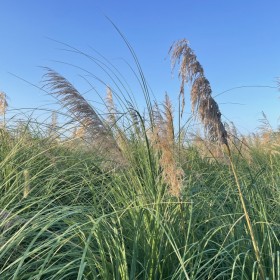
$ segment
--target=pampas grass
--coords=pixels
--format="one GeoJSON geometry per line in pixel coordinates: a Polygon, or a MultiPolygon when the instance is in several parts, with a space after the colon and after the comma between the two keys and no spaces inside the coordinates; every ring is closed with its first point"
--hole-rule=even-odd
{"type": "Polygon", "coordinates": [[[190,48],[189,43],[186,39],[182,39],[172,45],[169,51],[171,55],[171,62],[173,70],[177,62],[180,63],[179,76],[181,80],[180,95],[179,95],[182,100],[181,116],[183,114],[185,103],[185,83],[191,83],[191,103],[193,112],[198,111],[200,119],[204,126],[206,133],[208,133],[211,140],[216,140],[227,145],[227,133],[221,120],[221,114],[217,102],[211,97],[212,92],[209,81],[205,78],[203,69],[192,49],[190,48]]]}
{"type": "Polygon", "coordinates": [[[58,127],[57,116],[57,112],[53,111],[51,115],[51,122],[49,126],[48,133],[49,137],[52,139],[58,139],[59,135],[58,134],[58,127]]]}
{"type": "Polygon", "coordinates": [[[189,43],[185,38],[173,44],[170,49],[172,66],[174,67],[176,62],[180,63],[179,74],[181,81],[180,98],[182,95],[182,109],[181,113],[183,113],[184,103],[185,103],[184,92],[184,83],[190,83],[192,87],[191,90],[191,97],[192,111],[195,112],[196,110],[206,132],[209,136],[209,141],[217,141],[225,146],[230,161],[230,165],[233,173],[238,191],[239,197],[244,213],[251,239],[253,248],[260,273],[261,279],[265,280],[265,275],[263,265],[260,254],[260,250],[249,214],[245,201],[244,195],[238,177],[236,168],[233,162],[232,153],[228,141],[227,132],[224,125],[221,120],[221,113],[218,105],[211,95],[212,93],[211,87],[209,82],[205,77],[203,69],[201,65],[197,60],[196,56],[191,48],[190,49],[189,43]]]}
{"type": "Polygon", "coordinates": [[[108,112],[108,116],[107,121],[111,128],[116,124],[116,110],[115,105],[113,100],[113,96],[111,88],[108,85],[106,88],[106,97],[105,99],[108,112]]]}
{"type": "MultiPolygon", "coordinates": [[[[6,129],[0,130],[0,278],[28,280],[117,279],[148,279],[199,280],[208,279],[225,280],[229,279],[252,280],[265,279],[278,280],[280,276],[280,234],[279,230],[280,212],[279,188],[280,182],[279,138],[273,136],[273,152],[265,148],[260,136],[253,141],[233,141],[239,136],[232,125],[228,125],[226,131],[218,105],[213,98],[210,83],[206,78],[202,67],[187,40],[178,41],[170,49],[173,71],[176,63],[180,64],[179,73],[181,80],[178,106],[179,116],[174,116],[174,104],[166,93],[162,103],[155,101],[152,108],[146,82],[134,52],[124,37],[135,59],[148,111],[141,113],[129,101],[130,97],[121,99],[120,87],[114,82],[114,92],[108,85],[104,104],[107,109],[104,119],[98,109],[93,107],[68,80],[49,68],[45,77],[45,89],[56,98],[71,115],[75,130],[66,123],[69,130],[63,134],[54,114],[51,124],[37,123],[32,119],[22,122],[20,129],[12,129],[19,123],[8,123],[6,129]],[[186,84],[190,85],[190,100],[193,114],[198,116],[206,132],[202,137],[199,130],[194,141],[182,137],[191,135],[187,125],[181,126],[185,111],[186,84]],[[47,128],[53,128],[54,132],[61,136],[60,141],[53,141],[47,128]],[[106,168],[108,160],[112,165],[106,168]]],[[[104,80],[103,85],[111,84],[104,80]]]]}
{"type": "MultiPolygon", "coordinates": [[[[153,166],[151,170],[146,148],[143,141],[129,139],[131,159],[131,168],[109,172],[102,170],[94,152],[89,149],[85,151],[78,144],[74,149],[63,142],[50,141],[43,137],[38,138],[31,128],[29,140],[25,141],[20,134],[14,139],[8,138],[9,126],[7,132],[1,136],[0,157],[0,231],[0,272],[2,279],[78,279],[106,279],[176,279],[180,280],[223,279],[257,280],[261,278],[258,264],[256,260],[244,214],[237,200],[236,185],[231,172],[227,165],[219,161],[209,162],[189,147],[181,151],[189,164],[181,166],[184,172],[183,189],[179,189],[180,200],[170,194],[170,186],[158,161],[157,152],[150,148],[153,166]],[[21,195],[26,190],[25,198],[21,195]]],[[[261,149],[250,150],[252,159],[249,163],[241,157],[238,161],[238,173],[242,188],[245,193],[257,240],[260,245],[260,254],[266,276],[273,280],[277,280],[280,271],[279,260],[279,233],[280,207],[279,198],[280,158],[278,154],[271,156],[261,149]]],[[[165,133],[165,107],[162,103],[161,110],[163,124],[161,133],[165,133]]]]}
{"type": "Polygon", "coordinates": [[[48,68],[44,78],[45,87],[49,90],[50,94],[58,98],[64,107],[68,109],[70,113],[74,116],[76,120],[85,126],[95,141],[99,142],[111,134],[106,128],[101,120],[95,111],[92,107],[78,91],[74,87],[69,81],[56,72],[48,68]]]}
{"type": "Polygon", "coordinates": [[[163,111],[159,108],[158,104],[155,104],[153,114],[155,127],[151,131],[150,139],[153,146],[159,155],[159,163],[162,169],[162,174],[164,182],[168,185],[169,189],[169,193],[174,196],[179,198],[181,194],[183,184],[184,172],[179,165],[177,157],[175,133],[174,132],[174,125],[173,108],[169,97],[167,93],[165,95],[165,100],[163,106],[163,111]]]}
{"type": "Polygon", "coordinates": [[[2,92],[0,92],[0,115],[5,115],[8,105],[7,100],[6,93],[2,92]]]}
{"type": "Polygon", "coordinates": [[[46,68],[47,72],[44,77],[45,88],[48,89],[50,94],[58,98],[65,109],[66,107],[72,115],[74,119],[80,123],[85,129],[85,134],[87,138],[88,143],[93,147],[101,154],[106,155],[110,155],[114,154],[114,160],[120,164],[124,161],[123,157],[117,144],[111,132],[105,125],[94,109],[78,91],[69,81],[58,73],[53,70],[46,68]]]}

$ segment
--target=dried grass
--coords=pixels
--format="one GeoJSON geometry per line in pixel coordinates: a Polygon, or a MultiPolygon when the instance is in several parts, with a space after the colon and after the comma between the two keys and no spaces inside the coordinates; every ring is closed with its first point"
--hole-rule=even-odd
{"type": "Polygon", "coordinates": [[[51,125],[50,123],[48,134],[50,138],[54,139],[58,139],[59,135],[58,137],[58,127],[57,116],[57,112],[53,111],[51,117],[51,125]]]}
{"type": "Polygon", "coordinates": [[[189,42],[185,39],[176,42],[172,45],[169,51],[171,55],[171,59],[172,71],[173,71],[177,62],[181,61],[179,73],[179,77],[181,78],[180,93],[180,99],[182,100],[181,111],[181,118],[184,112],[185,102],[185,84],[191,82],[191,84],[195,78],[199,75],[203,74],[203,69],[199,62],[197,61],[196,56],[193,51],[189,46],[189,42]]]}
{"type": "Polygon", "coordinates": [[[211,141],[217,141],[224,145],[228,154],[231,168],[235,179],[241,204],[243,209],[251,239],[257,262],[259,265],[259,270],[261,275],[261,279],[265,279],[264,274],[263,265],[260,256],[259,246],[255,236],[251,221],[246,205],[244,197],[237,173],[236,169],[233,163],[231,151],[228,141],[227,132],[221,120],[221,113],[218,105],[211,95],[212,92],[209,81],[205,78],[203,68],[197,60],[196,57],[187,40],[183,39],[175,43],[170,49],[172,66],[174,70],[175,62],[181,63],[179,71],[179,77],[181,77],[181,85],[180,96],[182,99],[182,104],[181,117],[184,109],[184,84],[187,83],[191,84],[192,88],[191,93],[191,98],[192,110],[198,112],[198,115],[205,129],[206,134],[211,141]]]}
{"type": "Polygon", "coordinates": [[[47,72],[44,77],[45,86],[49,91],[50,94],[54,96],[59,100],[63,107],[68,109],[69,113],[74,117],[75,121],[78,121],[85,130],[85,136],[88,143],[102,155],[105,156],[112,161],[116,161],[120,164],[122,164],[124,160],[122,156],[121,152],[111,132],[105,125],[94,109],[87,101],[71,83],[65,78],[58,73],[51,69],[47,68],[47,72]]]}
{"type": "Polygon", "coordinates": [[[75,127],[73,132],[72,137],[74,139],[83,139],[85,136],[85,132],[86,134],[85,128],[82,126],[78,126],[80,127],[75,127]]]}
{"type": "Polygon", "coordinates": [[[227,145],[227,133],[221,119],[221,113],[218,105],[212,97],[212,90],[209,81],[205,77],[203,68],[197,60],[197,58],[192,49],[190,48],[189,43],[186,39],[178,41],[172,45],[169,51],[171,55],[171,62],[173,71],[176,64],[181,62],[179,70],[179,77],[181,78],[180,97],[182,100],[181,117],[183,113],[185,104],[185,84],[187,83],[191,84],[191,99],[192,111],[197,112],[206,132],[211,140],[217,141],[227,145]]]}
{"type": "Polygon", "coordinates": [[[115,105],[113,99],[112,89],[108,86],[107,85],[106,92],[106,97],[105,99],[108,112],[108,116],[107,121],[111,128],[112,127],[116,124],[116,110],[115,105]]]}
{"type": "Polygon", "coordinates": [[[173,110],[171,102],[167,94],[165,96],[164,108],[162,112],[157,104],[155,104],[153,114],[155,119],[154,120],[155,127],[151,130],[149,135],[152,145],[159,155],[160,157],[159,163],[161,167],[162,171],[163,180],[169,187],[169,193],[174,196],[179,197],[181,193],[184,175],[182,168],[178,166],[176,155],[176,149],[174,133],[173,118],[173,110]]]}
{"type": "Polygon", "coordinates": [[[5,115],[8,105],[7,101],[7,97],[5,93],[4,92],[0,92],[0,115],[5,115]]]}

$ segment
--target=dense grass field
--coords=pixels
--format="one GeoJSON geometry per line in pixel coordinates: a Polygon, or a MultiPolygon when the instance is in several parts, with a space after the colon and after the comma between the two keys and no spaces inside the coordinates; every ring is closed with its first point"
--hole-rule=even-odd
{"type": "MultiPolygon", "coordinates": [[[[188,75],[181,70],[182,86],[190,81],[193,86],[191,100],[194,107],[198,107],[199,117],[207,132],[204,136],[190,139],[183,123],[175,124],[172,106],[167,95],[163,106],[151,102],[143,79],[143,90],[146,100],[148,113],[145,117],[129,103],[126,103],[126,110],[119,119],[114,98],[116,92],[108,87],[107,98],[108,119],[103,119],[65,78],[51,70],[47,70],[46,83],[51,93],[57,97],[79,123],[74,131],[61,135],[54,116],[51,125],[42,124],[32,125],[27,121],[25,125],[16,126],[4,121],[0,133],[0,279],[28,280],[33,279],[65,280],[80,279],[225,279],[252,280],[263,279],[280,280],[280,136],[272,131],[253,137],[237,135],[222,126],[217,105],[209,92],[196,91],[202,80],[205,84],[203,70],[192,51],[186,47],[184,53],[178,53],[178,44],[173,53],[191,58],[183,65],[189,71],[188,75]],[[202,105],[198,95],[209,98],[210,106],[202,105]]],[[[180,116],[183,111],[184,96],[181,90],[180,116]]]]}

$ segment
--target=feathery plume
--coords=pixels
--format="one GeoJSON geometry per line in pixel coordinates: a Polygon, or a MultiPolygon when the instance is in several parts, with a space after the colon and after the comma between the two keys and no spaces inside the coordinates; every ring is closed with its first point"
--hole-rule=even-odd
{"type": "Polygon", "coordinates": [[[185,103],[184,99],[184,85],[187,83],[191,84],[191,104],[193,113],[197,111],[201,121],[203,124],[206,132],[212,140],[217,140],[224,144],[228,144],[227,139],[227,133],[221,119],[221,114],[218,105],[211,95],[212,93],[211,87],[209,81],[205,77],[203,68],[197,60],[197,58],[192,49],[190,48],[189,43],[185,38],[173,44],[170,49],[172,70],[174,70],[177,61],[179,65],[180,61],[179,76],[181,80],[180,96],[182,99],[181,117],[182,115],[185,103]]]}
{"type": "Polygon", "coordinates": [[[54,129],[54,131],[57,127],[57,114],[54,110],[52,113],[51,124],[52,129],[54,129]]]}
{"type": "Polygon", "coordinates": [[[45,78],[44,82],[46,87],[49,89],[49,93],[54,96],[58,98],[61,103],[73,116],[85,129],[89,139],[91,145],[97,149],[103,154],[113,154],[117,155],[114,158],[121,162],[122,157],[118,146],[111,132],[104,124],[96,112],[93,108],[87,101],[69,81],[65,78],[53,70],[46,67],[47,72],[44,76],[45,78]]]}
{"type": "Polygon", "coordinates": [[[181,80],[181,88],[180,95],[182,95],[182,87],[184,89],[184,83],[190,83],[192,87],[191,98],[192,110],[196,109],[204,127],[206,132],[210,137],[210,139],[217,140],[221,143],[224,144],[228,153],[231,167],[234,175],[240,199],[251,238],[257,262],[258,261],[261,278],[264,279],[264,273],[258,244],[256,240],[249,214],[248,213],[244,198],[235,167],[233,163],[231,152],[227,138],[227,132],[221,120],[221,114],[218,105],[211,95],[212,92],[209,81],[205,78],[203,69],[199,62],[198,62],[194,53],[190,47],[188,41],[184,39],[177,42],[171,47],[170,52],[172,52],[171,59],[172,66],[174,67],[176,62],[181,62],[179,73],[181,80]]]}
{"type": "Polygon", "coordinates": [[[166,135],[169,143],[174,143],[174,134],[173,117],[173,109],[171,101],[167,93],[165,93],[164,110],[164,115],[166,123],[166,135]]]}
{"type": "Polygon", "coordinates": [[[78,126],[80,127],[75,127],[72,135],[72,138],[76,139],[80,139],[85,137],[85,128],[82,126],[78,126]]]}
{"type": "Polygon", "coordinates": [[[6,126],[6,112],[8,105],[7,101],[7,97],[5,93],[4,92],[0,92],[0,115],[4,116],[3,117],[3,121],[0,125],[3,128],[7,127],[6,126]]]}
{"type": "Polygon", "coordinates": [[[0,92],[0,115],[5,115],[8,105],[7,101],[7,97],[5,93],[4,92],[0,92]]]}
{"type": "Polygon", "coordinates": [[[191,82],[195,79],[197,75],[203,74],[203,69],[199,62],[197,61],[196,56],[193,51],[189,46],[189,42],[185,39],[176,42],[171,46],[169,50],[169,54],[171,54],[171,60],[172,72],[173,72],[177,62],[181,61],[179,73],[179,78],[181,78],[180,93],[179,98],[183,99],[182,100],[181,117],[182,117],[184,111],[185,103],[185,84],[191,82]]]}
{"type": "Polygon", "coordinates": [[[111,128],[112,127],[116,124],[116,119],[115,114],[116,116],[116,110],[115,105],[113,99],[112,91],[110,87],[108,86],[107,85],[106,92],[106,103],[108,111],[108,122],[111,128]]]}
{"type": "Polygon", "coordinates": [[[169,187],[169,193],[174,196],[179,197],[181,193],[181,191],[184,174],[183,170],[178,166],[175,155],[176,155],[174,139],[173,114],[173,110],[172,105],[170,99],[166,93],[165,97],[164,108],[162,112],[157,103],[155,103],[153,112],[154,120],[155,127],[151,130],[151,134],[150,138],[152,145],[159,155],[159,163],[161,167],[162,171],[162,176],[164,181],[169,187]]]}
{"type": "Polygon", "coordinates": [[[50,137],[54,139],[58,137],[58,133],[57,129],[58,131],[57,122],[57,112],[53,111],[51,115],[51,123],[48,130],[49,130],[48,133],[50,137]]]}

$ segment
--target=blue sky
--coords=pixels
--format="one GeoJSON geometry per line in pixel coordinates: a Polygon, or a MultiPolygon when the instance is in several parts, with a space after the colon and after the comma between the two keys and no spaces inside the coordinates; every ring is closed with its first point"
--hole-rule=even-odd
{"type": "MultiPolygon", "coordinates": [[[[176,72],[172,79],[168,49],[175,40],[187,38],[201,63],[211,84],[214,96],[231,88],[245,86],[276,86],[275,80],[280,74],[280,38],[279,33],[280,19],[279,15],[280,7],[280,0],[243,0],[227,1],[215,0],[141,1],[50,0],[46,1],[30,0],[1,0],[0,5],[0,89],[8,94],[11,108],[19,108],[49,106],[54,102],[52,98],[14,75],[40,87],[44,71],[41,66],[51,67],[67,77],[82,92],[86,92],[89,84],[79,76],[85,75],[85,71],[66,64],[72,64],[89,71],[102,79],[106,79],[104,73],[92,62],[82,56],[63,50],[66,47],[54,40],[68,44],[90,55],[98,57],[94,50],[100,52],[122,72],[141,106],[141,92],[136,80],[122,59],[134,67],[132,57],[124,43],[106,17],[107,16],[114,22],[127,38],[136,52],[150,87],[158,101],[162,100],[166,90],[175,102],[178,96],[179,84],[176,72]]],[[[232,120],[243,133],[253,132],[258,126],[263,110],[275,128],[278,124],[280,103],[279,92],[274,88],[245,87],[226,92],[216,98],[225,119],[232,120]]],[[[97,89],[102,97],[105,93],[105,88],[96,81],[90,81],[97,89]]],[[[94,102],[98,102],[97,93],[89,92],[85,96],[94,102]]]]}

